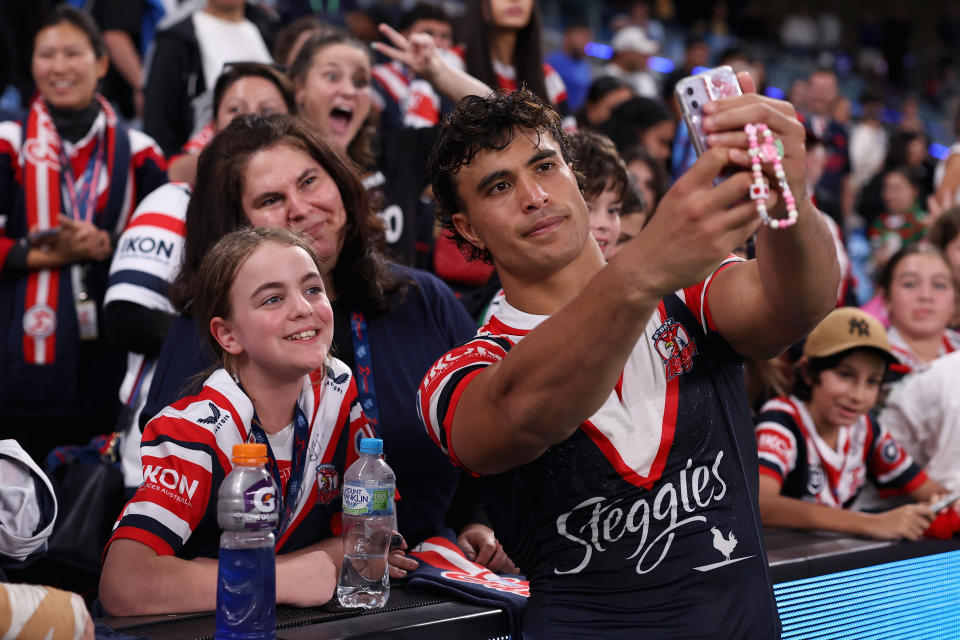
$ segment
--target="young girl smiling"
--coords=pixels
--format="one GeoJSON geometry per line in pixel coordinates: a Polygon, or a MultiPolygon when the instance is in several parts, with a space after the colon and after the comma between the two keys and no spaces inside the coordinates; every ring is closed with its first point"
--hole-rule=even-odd
{"type": "Polygon", "coordinates": [[[924,242],[904,247],[890,259],[880,275],[879,286],[890,320],[889,338],[893,352],[900,362],[894,366],[895,373],[902,375],[927,368],[934,359],[960,349],[960,334],[948,328],[956,309],[957,285],[949,263],[941,251],[931,244],[924,242]]]}
{"type": "Polygon", "coordinates": [[[328,355],[333,335],[333,314],[321,276],[321,262],[310,241],[280,228],[262,227],[232,232],[217,243],[203,261],[195,304],[198,321],[209,330],[208,340],[220,364],[197,394],[173,403],[145,426],[141,447],[144,482],[124,510],[108,546],[100,588],[103,604],[114,615],[127,615],[212,610],[215,604],[218,540],[216,491],[230,469],[230,451],[237,442],[258,442],[268,445],[268,469],[280,489],[281,519],[277,529],[277,602],[306,606],[323,604],[333,595],[341,553],[339,539],[340,477],[357,455],[353,443],[367,429],[349,367],[328,355]]]}

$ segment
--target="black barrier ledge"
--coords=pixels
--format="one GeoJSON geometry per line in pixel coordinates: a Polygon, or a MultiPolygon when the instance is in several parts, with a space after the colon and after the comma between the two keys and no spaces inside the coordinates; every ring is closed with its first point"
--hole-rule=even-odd
{"type": "MultiPolygon", "coordinates": [[[[378,610],[345,609],[333,603],[313,608],[277,607],[277,640],[371,640],[375,639],[412,640],[508,640],[510,632],[508,616],[500,609],[462,603],[440,596],[408,592],[402,586],[392,588],[386,607],[378,610]]],[[[845,571],[960,550],[960,537],[948,540],[882,541],[850,537],[826,532],[767,529],[764,535],[772,583],[777,584],[845,571]]],[[[99,621],[126,635],[160,640],[213,639],[215,621],[212,613],[161,616],[104,618],[99,621]]]]}
{"type": "MultiPolygon", "coordinates": [[[[449,640],[453,638],[465,640],[506,640],[510,633],[509,621],[505,613],[499,609],[451,601],[441,597],[408,592],[401,587],[394,587],[391,591],[386,607],[376,610],[348,609],[331,602],[322,607],[302,608],[278,605],[276,616],[276,636],[278,640],[335,640],[344,639],[449,640]]],[[[103,618],[98,621],[125,635],[160,640],[209,639],[214,637],[215,616],[211,613],[156,616],[103,618]]]]}
{"type": "Polygon", "coordinates": [[[765,530],[765,540],[771,580],[775,584],[920,557],[960,550],[960,538],[955,537],[948,540],[922,539],[918,541],[885,541],[850,537],[829,532],[805,531],[769,528],[765,530]]]}

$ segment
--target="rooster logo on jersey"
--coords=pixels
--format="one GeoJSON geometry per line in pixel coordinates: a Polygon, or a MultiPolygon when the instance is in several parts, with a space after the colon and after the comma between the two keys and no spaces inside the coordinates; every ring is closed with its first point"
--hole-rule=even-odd
{"type": "Polygon", "coordinates": [[[712,535],[712,545],[714,549],[720,552],[724,558],[724,560],[710,564],[696,567],[694,569],[701,572],[708,572],[755,557],[755,555],[742,556],[737,558],[731,557],[738,544],[738,539],[732,530],[725,535],[718,527],[714,526],[709,530],[712,535]]]}
{"type": "Polygon", "coordinates": [[[693,366],[693,358],[698,352],[695,344],[684,327],[671,317],[666,320],[656,331],[652,337],[656,350],[663,360],[665,369],[665,377],[668,381],[680,374],[691,370],[693,366]]]}

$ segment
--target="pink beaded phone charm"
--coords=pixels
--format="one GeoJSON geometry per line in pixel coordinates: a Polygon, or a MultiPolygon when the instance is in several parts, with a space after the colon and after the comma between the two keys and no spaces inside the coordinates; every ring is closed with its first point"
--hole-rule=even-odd
{"type": "Polygon", "coordinates": [[[795,199],[787,182],[777,145],[769,128],[763,123],[745,125],[744,129],[748,137],[753,181],[750,191],[750,198],[755,201],[758,213],[763,223],[773,229],[789,227],[796,223],[798,216],[795,199]],[[762,161],[772,164],[788,213],[788,217],[780,219],[770,217],[766,207],[765,201],[769,195],[769,189],[764,179],[761,167],[762,161]],[[758,139],[758,132],[762,132],[764,138],[762,145],[758,139]]]}

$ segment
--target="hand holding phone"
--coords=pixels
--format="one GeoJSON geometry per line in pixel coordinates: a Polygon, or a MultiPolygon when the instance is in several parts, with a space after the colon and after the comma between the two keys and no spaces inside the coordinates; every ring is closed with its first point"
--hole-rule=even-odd
{"type": "Polygon", "coordinates": [[[931,511],[935,514],[952,505],[960,499],[960,491],[955,491],[933,503],[930,506],[931,511]]]}
{"type": "Polygon", "coordinates": [[[690,139],[698,156],[707,150],[706,134],[703,128],[703,108],[706,103],[723,98],[743,95],[736,73],[730,66],[720,66],[680,80],[675,87],[675,95],[688,131],[690,139]]]}

